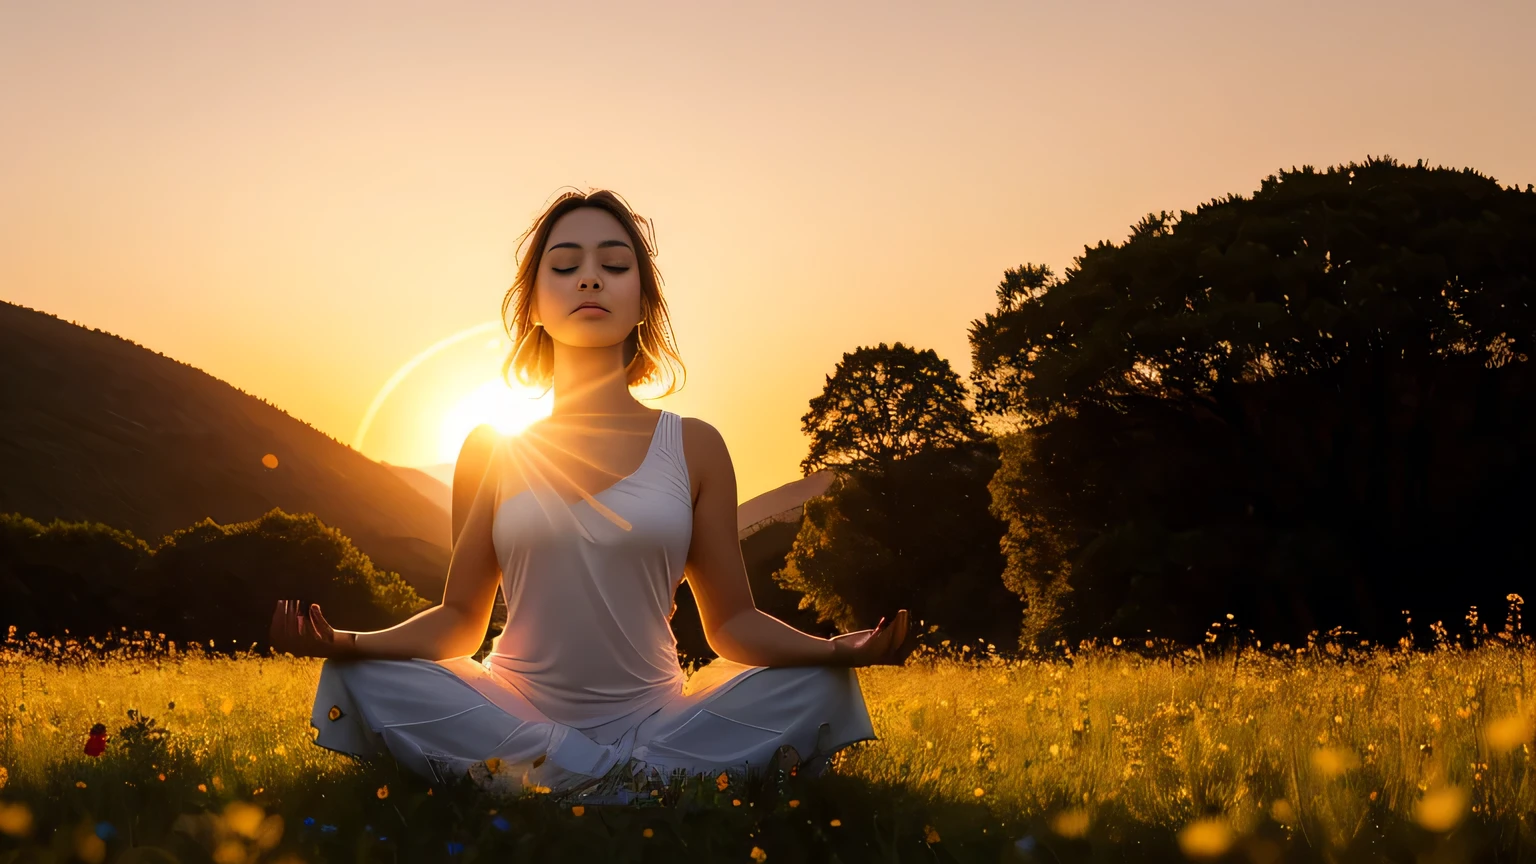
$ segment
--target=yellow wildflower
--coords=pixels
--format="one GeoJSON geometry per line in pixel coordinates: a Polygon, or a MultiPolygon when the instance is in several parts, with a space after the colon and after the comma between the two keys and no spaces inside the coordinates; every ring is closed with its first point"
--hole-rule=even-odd
{"type": "Polygon", "coordinates": [[[1189,858],[1217,858],[1224,854],[1232,845],[1236,836],[1232,826],[1224,819],[1217,817],[1197,819],[1179,832],[1177,839],[1181,849],[1189,858]]]}

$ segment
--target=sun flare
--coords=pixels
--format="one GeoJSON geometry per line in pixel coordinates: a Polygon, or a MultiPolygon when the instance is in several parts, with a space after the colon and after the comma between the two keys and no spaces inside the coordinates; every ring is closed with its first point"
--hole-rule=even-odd
{"type": "Polygon", "coordinates": [[[439,462],[456,462],[465,440],[473,429],[484,424],[491,424],[500,434],[507,435],[519,432],[533,422],[549,414],[552,402],[548,393],[544,398],[537,399],[510,389],[502,380],[492,379],[474,389],[445,414],[440,427],[438,451],[439,462]]]}

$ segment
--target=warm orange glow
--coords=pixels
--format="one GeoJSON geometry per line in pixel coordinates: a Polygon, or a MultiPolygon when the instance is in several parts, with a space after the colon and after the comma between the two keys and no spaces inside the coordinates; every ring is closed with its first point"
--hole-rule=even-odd
{"type": "Polygon", "coordinates": [[[531,398],[537,391],[521,396],[500,380],[490,380],[478,387],[451,409],[442,420],[438,451],[438,462],[452,462],[456,460],[464,441],[474,428],[483,424],[489,424],[505,435],[519,432],[531,423],[550,414],[553,403],[552,392],[536,400],[531,398]]]}

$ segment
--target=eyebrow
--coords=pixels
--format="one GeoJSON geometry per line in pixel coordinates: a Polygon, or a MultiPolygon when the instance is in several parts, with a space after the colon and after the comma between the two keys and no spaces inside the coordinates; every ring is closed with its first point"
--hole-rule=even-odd
{"type": "MultiPolygon", "coordinates": [[[[633,248],[625,241],[613,239],[600,242],[597,246],[598,249],[609,247],[622,247],[627,248],[633,251],[633,248]]],[[[553,250],[566,247],[579,249],[583,248],[580,244],[572,242],[563,242],[549,247],[546,251],[546,253],[553,250]]]]}

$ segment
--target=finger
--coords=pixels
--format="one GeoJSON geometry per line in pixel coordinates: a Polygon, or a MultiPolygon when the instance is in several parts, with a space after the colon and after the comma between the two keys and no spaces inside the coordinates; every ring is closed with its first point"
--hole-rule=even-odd
{"type": "Polygon", "coordinates": [[[311,627],[323,638],[328,640],[333,636],[334,628],[324,620],[321,609],[318,604],[314,604],[310,607],[311,615],[311,627]]]}

